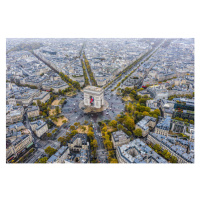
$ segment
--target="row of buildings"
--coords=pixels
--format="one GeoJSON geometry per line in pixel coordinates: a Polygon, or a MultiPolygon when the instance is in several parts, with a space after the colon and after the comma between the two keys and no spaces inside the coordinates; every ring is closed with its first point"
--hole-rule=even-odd
{"type": "Polygon", "coordinates": [[[88,163],[90,162],[90,158],[89,149],[90,149],[89,144],[87,141],[87,135],[78,133],[79,134],[77,134],[71,138],[72,139],[68,142],[67,146],[63,146],[53,155],[47,160],[47,163],[88,163]]]}

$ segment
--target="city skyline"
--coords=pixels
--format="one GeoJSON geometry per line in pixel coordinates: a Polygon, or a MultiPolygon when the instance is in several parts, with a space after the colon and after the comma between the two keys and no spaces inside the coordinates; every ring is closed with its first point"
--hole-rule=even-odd
{"type": "Polygon", "coordinates": [[[6,131],[6,163],[21,163],[194,163],[194,61],[194,38],[81,38],[36,38],[12,39],[8,38],[6,49],[6,131]]]}

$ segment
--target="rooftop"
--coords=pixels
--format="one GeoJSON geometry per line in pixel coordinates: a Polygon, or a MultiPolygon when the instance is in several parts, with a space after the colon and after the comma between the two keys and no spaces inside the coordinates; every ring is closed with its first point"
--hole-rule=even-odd
{"type": "Polygon", "coordinates": [[[169,130],[170,129],[171,117],[167,116],[167,117],[162,119],[157,125],[156,127],[164,130],[169,130]]]}
{"type": "Polygon", "coordinates": [[[128,144],[124,145],[120,147],[118,147],[118,150],[121,156],[126,162],[131,163],[167,163],[167,161],[163,158],[160,156],[148,146],[143,142],[139,139],[137,139],[132,141],[128,144]]]}
{"type": "Polygon", "coordinates": [[[94,86],[87,86],[83,89],[85,90],[89,90],[92,91],[99,92],[103,91],[103,88],[96,87],[94,86]]]}

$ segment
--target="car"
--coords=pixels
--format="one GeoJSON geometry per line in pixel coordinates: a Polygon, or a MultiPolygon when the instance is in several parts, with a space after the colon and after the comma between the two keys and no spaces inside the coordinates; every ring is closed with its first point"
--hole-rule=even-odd
{"type": "Polygon", "coordinates": [[[108,115],[108,113],[105,114],[108,115]]]}

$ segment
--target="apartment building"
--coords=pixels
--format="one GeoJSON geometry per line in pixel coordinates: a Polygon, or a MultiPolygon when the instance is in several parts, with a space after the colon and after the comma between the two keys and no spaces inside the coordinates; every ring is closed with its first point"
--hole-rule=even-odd
{"type": "Polygon", "coordinates": [[[116,152],[117,159],[119,163],[167,163],[167,161],[159,155],[147,145],[139,139],[136,139],[127,144],[120,146],[117,147],[116,152]]]}
{"type": "Polygon", "coordinates": [[[147,140],[153,144],[153,145],[158,144],[162,147],[162,150],[166,150],[165,149],[169,151],[171,155],[176,157],[178,161],[178,163],[194,163],[194,142],[191,142],[180,139],[178,139],[167,136],[154,133],[150,133],[147,138],[147,140]]]}
{"type": "Polygon", "coordinates": [[[40,111],[38,106],[29,106],[27,110],[28,119],[29,118],[35,117],[40,115],[39,112],[40,111]]]}
{"type": "Polygon", "coordinates": [[[116,132],[112,132],[111,139],[113,143],[114,148],[115,148],[116,150],[117,146],[121,146],[130,142],[130,137],[122,131],[118,131],[116,132]]]}
{"type": "Polygon", "coordinates": [[[36,103],[37,106],[37,102],[38,100],[42,102],[40,103],[44,103],[50,99],[50,95],[49,92],[42,91],[39,95],[33,98],[33,102],[36,103]]]}
{"type": "Polygon", "coordinates": [[[29,147],[33,142],[33,138],[32,138],[31,134],[27,134],[25,135],[24,135],[16,139],[16,140],[6,147],[6,159],[12,156],[15,157],[21,153],[24,149],[29,147]]]}
{"type": "Polygon", "coordinates": [[[147,116],[144,117],[144,118],[135,125],[135,129],[139,129],[138,128],[142,130],[142,136],[144,137],[149,133],[150,129],[153,129],[155,127],[156,123],[156,121],[157,119],[153,117],[147,116]]]}
{"type": "Polygon", "coordinates": [[[168,134],[170,130],[171,121],[171,117],[167,116],[166,118],[162,118],[162,120],[156,125],[155,129],[155,133],[163,135],[168,136],[168,134]]]}
{"type": "Polygon", "coordinates": [[[30,124],[31,128],[39,138],[45,133],[48,131],[48,127],[46,122],[44,122],[41,120],[36,120],[38,121],[30,122],[30,124]]]}

